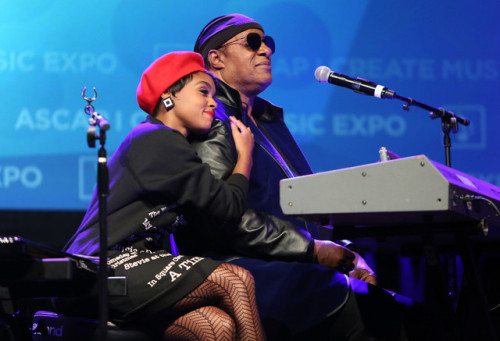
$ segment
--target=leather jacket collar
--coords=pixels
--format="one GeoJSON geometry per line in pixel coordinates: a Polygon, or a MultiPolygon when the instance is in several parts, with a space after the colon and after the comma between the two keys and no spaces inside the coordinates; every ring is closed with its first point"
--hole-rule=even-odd
{"type": "MultiPolygon", "coordinates": [[[[253,113],[255,113],[254,117],[259,120],[267,122],[278,121],[283,121],[283,109],[270,103],[270,102],[259,97],[255,98],[253,113]]],[[[216,98],[226,105],[237,109],[236,112],[241,113],[242,104],[239,92],[220,80],[217,81],[216,98]]],[[[241,119],[240,114],[238,114],[236,118],[241,119]]]]}

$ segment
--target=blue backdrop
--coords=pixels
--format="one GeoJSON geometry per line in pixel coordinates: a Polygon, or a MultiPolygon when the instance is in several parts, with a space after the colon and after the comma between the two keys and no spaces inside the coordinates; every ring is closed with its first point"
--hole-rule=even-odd
{"type": "Polygon", "coordinates": [[[86,103],[81,97],[83,87],[88,86],[87,96],[95,86],[99,94],[94,108],[109,120],[111,125],[106,146],[111,155],[128,131],[146,116],[136,104],[135,92],[142,71],[157,57],[172,50],[191,50],[198,33],[207,22],[218,15],[238,12],[250,16],[263,24],[267,34],[276,38],[277,50],[272,60],[274,83],[262,96],[285,108],[286,121],[316,172],[376,162],[381,145],[402,156],[424,154],[435,161],[445,163],[440,120],[430,120],[427,111],[414,107],[408,112],[401,110],[403,102],[364,96],[334,85],[317,83],[313,72],[321,64],[352,77],[361,77],[384,85],[405,97],[410,97],[435,107],[443,107],[471,120],[471,125],[452,135],[452,167],[500,186],[499,134],[500,84],[499,3],[495,1],[441,0],[401,1],[295,0],[211,1],[192,0],[186,1],[50,1],[0,0],[0,116],[0,210],[85,210],[95,185],[97,150],[88,148],[86,138],[88,119],[83,110],[86,103]]]}

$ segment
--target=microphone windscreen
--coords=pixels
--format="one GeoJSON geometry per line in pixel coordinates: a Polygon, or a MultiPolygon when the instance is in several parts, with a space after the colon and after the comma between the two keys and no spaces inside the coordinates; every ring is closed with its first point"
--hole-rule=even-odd
{"type": "Polygon", "coordinates": [[[329,74],[330,76],[331,71],[328,67],[324,66],[321,66],[317,68],[315,72],[315,77],[319,82],[324,83],[328,82],[329,74]]]}

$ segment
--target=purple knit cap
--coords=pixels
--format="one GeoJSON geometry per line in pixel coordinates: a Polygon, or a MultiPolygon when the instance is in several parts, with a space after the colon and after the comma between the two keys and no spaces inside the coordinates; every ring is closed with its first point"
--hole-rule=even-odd
{"type": "Polygon", "coordinates": [[[216,49],[233,37],[242,32],[248,29],[255,28],[264,31],[261,25],[249,17],[239,14],[230,14],[217,17],[208,23],[203,29],[198,37],[194,47],[194,51],[200,53],[206,61],[208,53],[211,49],[216,49]]]}

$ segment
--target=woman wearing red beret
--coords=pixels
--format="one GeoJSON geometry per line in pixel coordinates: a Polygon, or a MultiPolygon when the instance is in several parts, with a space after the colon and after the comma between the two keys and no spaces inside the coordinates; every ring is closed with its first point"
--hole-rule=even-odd
{"type": "MultiPolygon", "coordinates": [[[[208,164],[203,164],[186,139],[189,134],[203,134],[210,130],[217,105],[214,99],[215,80],[205,69],[201,55],[191,52],[173,52],[160,57],[143,73],[137,92],[138,105],[149,114],[146,120],[133,129],[124,140],[109,161],[110,193],[108,198],[109,264],[115,275],[127,277],[129,294],[125,297],[110,297],[110,316],[112,321],[141,327],[154,335],[170,339],[195,340],[263,340],[264,336],[256,308],[254,283],[251,274],[243,268],[202,257],[178,255],[170,233],[185,227],[184,215],[196,213],[209,214],[215,226],[240,220],[245,208],[250,172],[252,165],[253,136],[249,129],[236,119],[232,120],[232,134],[237,147],[238,161],[231,176],[225,182],[212,177],[208,164]]],[[[98,199],[95,193],[81,225],[65,247],[66,252],[88,255],[98,255],[98,199]]]]}

